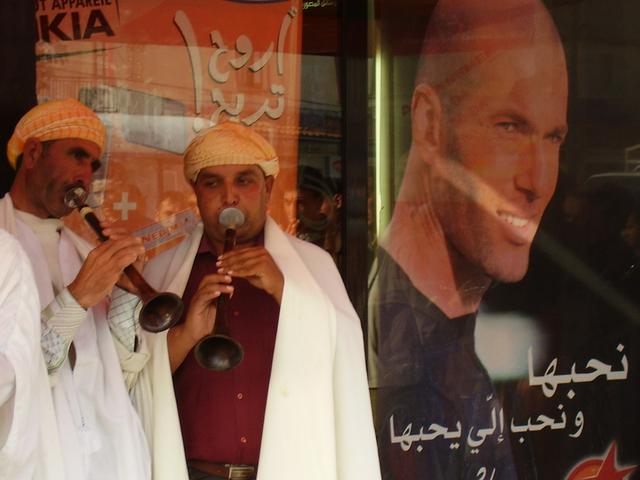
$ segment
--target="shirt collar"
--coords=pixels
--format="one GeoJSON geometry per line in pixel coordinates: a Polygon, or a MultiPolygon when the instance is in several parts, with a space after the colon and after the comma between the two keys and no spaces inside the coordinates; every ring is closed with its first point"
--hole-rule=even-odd
{"type": "MultiPolygon", "coordinates": [[[[218,255],[214,245],[210,241],[206,234],[204,232],[196,254],[209,253],[217,257],[218,255]]],[[[264,228],[255,239],[252,246],[264,246],[264,228]]]]}
{"type": "Polygon", "coordinates": [[[41,218],[27,212],[16,209],[16,214],[19,219],[29,226],[32,230],[37,231],[60,232],[64,225],[61,219],[57,218],[41,218]]]}

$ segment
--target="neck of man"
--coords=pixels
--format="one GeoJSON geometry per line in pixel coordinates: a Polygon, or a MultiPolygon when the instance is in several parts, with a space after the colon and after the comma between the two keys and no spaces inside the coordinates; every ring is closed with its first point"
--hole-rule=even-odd
{"type": "MultiPolygon", "coordinates": [[[[260,234],[248,240],[243,239],[239,236],[236,237],[236,241],[233,249],[239,249],[251,247],[256,245],[262,233],[261,230],[260,234]]],[[[217,240],[214,236],[210,234],[205,230],[204,234],[207,238],[210,243],[215,249],[216,253],[219,255],[225,252],[224,245],[224,240],[217,240]]]]}
{"type": "Polygon", "coordinates": [[[46,210],[39,208],[32,202],[30,200],[28,196],[28,191],[25,177],[18,172],[9,193],[13,204],[16,209],[33,215],[40,218],[50,218],[49,214],[46,210]]]}
{"type": "Polygon", "coordinates": [[[407,191],[403,184],[391,221],[380,242],[381,246],[408,276],[414,287],[433,302],[451,319],[476,312],[491,280],[485,273],[470,263],[455,250],[447,240],[439,221],[432,210],[425,184],[412,191],[421,193],[414,195],[406,195],[407,191]]]}

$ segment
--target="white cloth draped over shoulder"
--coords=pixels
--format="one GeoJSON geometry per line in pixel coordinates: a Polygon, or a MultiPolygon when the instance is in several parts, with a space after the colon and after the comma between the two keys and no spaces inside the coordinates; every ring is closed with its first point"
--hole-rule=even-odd
{"type": "MultiPolygon", "coordinates": [[[[265,228],[265,246],[282,272],[285,279],[265,415],[257,480],[377,480],[380,475],[366,375],[362,332],[360,322],[349,300],[340,276],[329,254],[315,246],[284,233],[270,217],[265,228]]],[[[154,258],[145,269],[145,276],[156,288],[181,295],[184,291],[203,232],[201,223],[188,240],[154,258]]]]}
{"type": "Polygon", "coordinates": [[[0,401],[0,478],[16,480],[55,480],[64,478],[63,469],[51,394],[45,365],[40,348],[40,307],[35,283],[28,258],[16,239],[3,230],[0,230],[0,342],[1,378],[10,372],[13,377],[10,387],[12,393],[9,398],[0,401]]]}
{"type": "MultiPolygon", "coordinates": [[[[153,336],[143,335],[141,348],[152,356],[148,363],[139,360],[150,355],[132,355],[132,359],[120,361],[106,320],[107,304],[106,300],[88,310],[87,317],[75,333],[76,364],[72,371],[67,358],[56,373],[57,377],[52,383],[52,392],[65,471],[65,480],[150,479],[160,480],[187,479],[186,470],[166,348],[166,335],[153,336]],[[133,377],[133,405],[124,381],[126,376],[133,377]],[[153,459],[149,453],[149,446],[153,446],[153,459]],[[170,437],[157,439],[158,434],[170,437]]],[[[46,306],[53,300],[54,294],[44,253],[32,231],[16,219],[10,197],[6,195],[0,202],[0,226],[14,234],[28,253],[36,276],[41,305],[46,306]]],[[[65,285],[72,281],[80,268],[83,259],[93,247],[66,228],[61,231],[60,248],[60,264],[65,285]]]]}

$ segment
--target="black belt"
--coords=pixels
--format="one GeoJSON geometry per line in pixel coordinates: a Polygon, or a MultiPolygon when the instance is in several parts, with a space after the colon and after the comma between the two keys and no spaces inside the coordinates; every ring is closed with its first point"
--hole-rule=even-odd
{"type": "Polygon", "coordinates": [[[219,464],[198,460],[189,460],[187,463],[190,468],[211,475],[219,477],[223,479],[236,480],[248,480],[255,479],[257,468],[252,465],[219,464]]]}

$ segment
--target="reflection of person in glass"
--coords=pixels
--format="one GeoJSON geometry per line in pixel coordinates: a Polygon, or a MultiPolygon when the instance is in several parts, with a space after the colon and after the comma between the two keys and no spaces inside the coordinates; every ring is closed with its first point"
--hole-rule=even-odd
{"type": "Polygon", "coordinates": [[[323,176],[319,169],[307,166],[301,166],[299,174],[299,188],[297,200],[297,223],[296,236],[321,247],[330,253],[335,260],[338,256],[341,245],[339,234],[339,212],[341,205],[341,197],[336,193],[336,189],[332,180],[323,176]]]}
{"type": "Polygon", "coordinates": [[[473,432],[495,424],[492,414],[501,409],[487,372],[476,355],[474,344],[475,316],[481,300],[492,280],[511,282],[520,280],[527,271],[530,245],[556,185],[560,147],[566,134],[567,73],[564,55],[558,33],[545,7],[535,0],[511,0],[488,3],[475,0],[441,0],[434,9],[427,29],[412,102],[412,142],[405,172],[390,225],[380,241],[377,276],[371,293],[370,362],[378,440],[384,477],[400,479],[483,478],[517,478],[506,425],[502,431],[478,441],[473,432]],[[447,428],[447,435],[434,433],[437,425],[447,428]]]}

